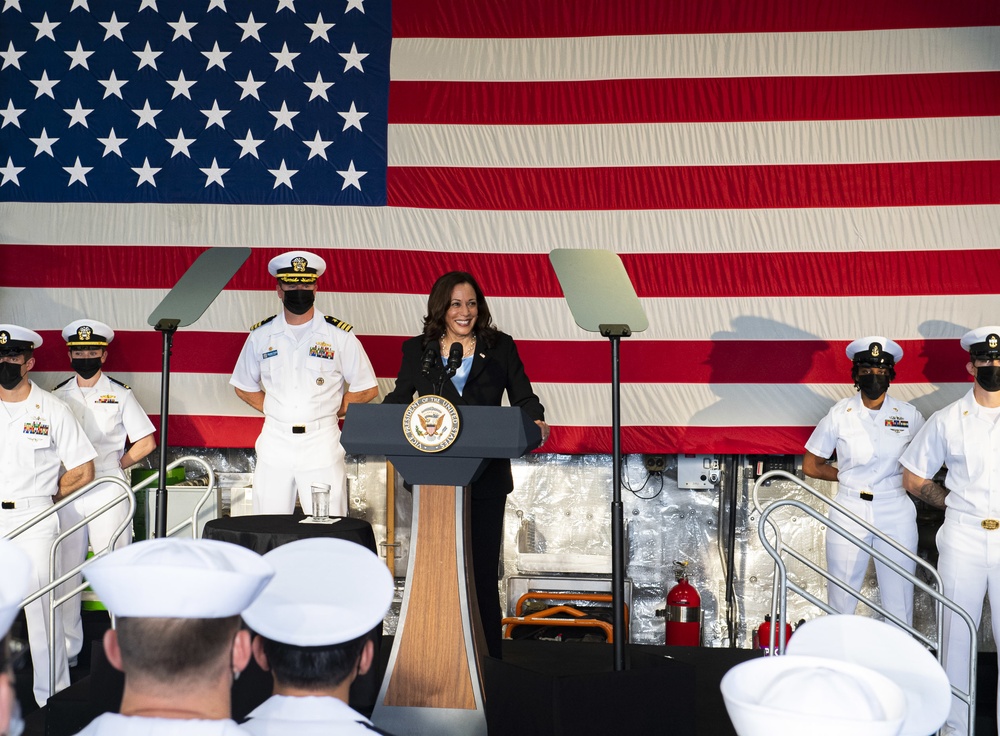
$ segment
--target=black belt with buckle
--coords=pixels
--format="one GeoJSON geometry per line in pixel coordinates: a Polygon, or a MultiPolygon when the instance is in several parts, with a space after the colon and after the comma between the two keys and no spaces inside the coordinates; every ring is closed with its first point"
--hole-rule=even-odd
{"type": "Polygon", "coordinates": [[[859,496],[862,500],[872,502],[875,496],[870,492],[864,491],[859,492],[859,496]]]}
{"type": "Polygon", "coordinates": [[[7,510],[11,510],[16,508],[16,503],[13,501],[2,501],[0,504],[0,508],[7,510]]]}
{"type": "Polygon", "coordinates": [[[306,427],[303,425],[295,425],[291,427],[292,434],[302,434],[306,433],[306,427]]]}

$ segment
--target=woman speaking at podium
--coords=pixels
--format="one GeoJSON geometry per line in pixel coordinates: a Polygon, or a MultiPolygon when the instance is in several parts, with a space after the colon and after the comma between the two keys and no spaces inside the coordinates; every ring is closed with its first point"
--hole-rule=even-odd
{"type": "MultiPolygon", "coordinates": [[[[541,428],[543,446],[550,431],[544,420],[544,408],[532,388],[512,338],[494,327],[486,298],[474,277],[467,272],[453,271],[438,278],[430,292],[422,334],[403,342],[402,361],[394,390],[384,398],[383,403],[409,404],[415,396],[438,393],[456,405],[500,406],[505,391],[511,406],[522,408],[541,428]],[[448,381],[446,370],[454,373],[448,381]]],[[[479,609],[490,656],[501,658],[502,616],[499,603],[498,572],[506,496],[514,489],[510,459],[492,459],[472,486],[470,507],[473,573],[479,609]]]]}

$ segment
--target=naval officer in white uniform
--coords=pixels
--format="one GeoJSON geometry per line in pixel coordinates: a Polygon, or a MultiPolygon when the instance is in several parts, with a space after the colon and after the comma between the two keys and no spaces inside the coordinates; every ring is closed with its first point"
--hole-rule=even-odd
{"type": "Polygon", "coordinates": [[[110,663],[126,675],[120,713],[103,713],[80,733],[89,736],[122,736],[128,734],[155,736],[238,736],[242,733],[231,718],[231,686],[251,657],[249,632],[241,628],[240,613],[255,599],[274,572],[259,554],[239,546],[215,540],[163,538],[137,542],[114,552],[85,568],[85,577],[116,618],[117,627],[104,634],[104,649],[110,663]]]}
{"type": "Polygon", "coordinates": [[[371,736],[376,730],[369,720],[348,706],[351,683],[375,665],[371,631],[382,623],[392,601],[394,586],[392,577],[383,561],[365,547],[347,540],[328,538],[308,538],[280,546],[263,556],[275,569],[275,577],[244,614],[245,623],[254,631],[253,654],[262,669],[271,671],[274,681],[274,695],[250,713],[241,728],[255,736],[294,734],[301,736],[371,736]]]}
{"type": "MultiPolygon", "coordinates": [[[[807,442],[802,471],[809,477],[838,482],[837,502],[911,551],[916,552],[918,538],[915,506],[904,489],[900,456],[925,421],[914,406],[891,395],[888,388],[895,377],[895,365],[904,355],[898,343],[881,336],[869,336],[854,341],[846,348],[847,357],[852,360],[852,377],[859,393],[837,403],[821,421],[807,442]],[[835,451],[837,466],[827,464],[835,451]]],[[[870,557],[847,539],[828,529],[826,537],[827,567],[830,573],[856,590],[861,589],[870,557]]],[[[908,624],[913,621],[913,585],[876,560],[876,571],[883,608],[908,624]]],[[[885,554],[912,574],[916,564],[831,508],[830,519],[846,527],[856,536],[885,554]]],[[[839,613],[854,613],[858,600],[832,583],[828,583],[828,603],[839,613]]]]}
{"type": "MultiPolygon", "coordinates": [[[[66,404],[31,381],[28,376],[35,364],[34,350],[41,346],[43,340],[36,332],[16,325],[0,324],[0,468],[4,469],[0,476],[0,536],[6,536],[52,506],[53,502],[70,494],[93,480],[96,452],[66,404]]],[[[49,595],[45,595],[25,608],[34,675],[33,692],[38,705],[44,706],[49,696],[48,609],[49,595]]],[[[60,531],[58,519],[55,513],[13,539],[32,561],[32,592],[50,583],[49,549],[60,531]]],[[[61,616],[56,616],[54,638],[56,645],[55,692],[70,685],[61,616]]]]}
{"type": "MultiPolygon", "coordinates": [[[[903,455],[904,482],[909,492],[934,506],[945,509],[945,518],[936,538],[939,555],[938,568],[943,584],[942,593],[968,612],[978,627],[981,621],[984,596],[989,593],[994,636],[1000,636],[1000,426],[1000,326],[986,326],[968,332],[961,338],[961,347],[970,354],[966,369],[975,379],[971,390],[960,399],[934,414],[903,455]],[[944,487],[932,479],[942,466],[948,466],[944,487]]],[[[967,625],[946,609],[944,613],[944,663],[951,684],[968,693],[970,641],[967,625]]],[[[966,733],[968,722],[966,705],[954,697],[944,733],[966,733]]]]}
{"type": "MultiPolygon", "coordinates": [[[[129,386],[103,372],[109,345],[116,335],[110,326],[86,317],[71,323],[61,331],[75,375],[56,386],[52,393],[67,403],[98,454],[94,464],[96,477],[115,477],[128,480],[125,470],[150,454],[155,448],[154,427],[129,386]]],[[[124,501],[96,518],[63,542],[60,548],[61,569],[66,572],[84,562],[90,545],[96,553],[108,548],[112,536],[128,515],[128,504],[124,501]]],[[[67,529],[120,495],[123,489],[114,484],[106,483],[91,490],[58,513],[61,529],[67,529]]],[[[80,599],[78,595],[60,608],[67,642],[67,653],[71,661],[79,655],[83,642],[80,599]]],[[[131,542],[132,527],[130,522],[115,544],[119,548],[131,542]]],[[[79,584],[80,575],[67,583],[67,590],[79,584]]]]}
{"type": "Polygon", "coordinates": [[[377,381],[371,364],[350,324],[320,312],[314,305],[318,279],[327,268],[323,258],[305,251],[291,251],[271,259],[268,272],[277,279],[276,292],[283,307],[282,312],[254,326],[241,352],[230,382],[241,399],[265,415],[264,427],[256,443],[257,458],[254,474],[252,504],[254,514],[290,514],[294,509],[296,492],[304,512],[312,514],[311,484],[331,485],[330,514],[343,516],[347,514],[345,452],[340,444],[339,418],[343,417],[350,403],[372,401],[378,394],[377,381]]]}

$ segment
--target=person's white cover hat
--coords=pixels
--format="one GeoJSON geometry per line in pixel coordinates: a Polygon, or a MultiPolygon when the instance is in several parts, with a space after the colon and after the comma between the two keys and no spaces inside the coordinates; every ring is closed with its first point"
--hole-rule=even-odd
{"type": "Polygon", "coordinates": [[[896,736],[900,731],[905,715],[906,699],[901,689],[886,677],[870,669],[843,661],[818,657],[785,655],[756,658],[742,663],[728,671],[721,681],[721,690],[728,713],[738,736],[845,736],[896,736]]]}
{"type": "Polygon", "coordinates": [[[296,646],[328,646],[350,641],[370,631],[383,620],[393,598],[394,582],[386,564],[368,549],[352,541],[330,538],[309,538],[282,545],[265,554],[263,559],[273,566],[275,574],[258,598],[242,615],[249,628],[268,639],[296,646]]]}
{"type": "Polygon", "coordinates": [[[72,322],[64,327],[61,334],[68,347],[89,348],[106,347],[113,340],[115,335],[114,331],[109,325],[92,319],[84,318],[72,322]]]}
{"type": "Polygon", "coordinates": [[[256,597],[273,575],[273,569],[259,554],[237,545],[215,540],[164,538],[138,542],[111,553],[84,568],[84,575],[99,597],[113,614],[123,617],[204,618],[222,618],[240,614],[256,597]]]}
{"type": "Polygon", "coordinates": [[[951,692],[947,675],[937,660],[924,646],[896,626],[866,617],[849,615],[830,615],[815,619],[799,627],[787,645],[786,656],[816,656],[835,659],[867,667],[889,678],[903,690],[907,700],[906,718],[900,733],[905,736],[924,736],[937,731],[946,720],[951,702],[951,692]]]}
{"type": "Polygon", "coordinates": [[[19,611],[21,602],[30,592],[32,573],[31,563],[28,555],[13,542],[6,539],[0,539],[0,595],[0,640],[5,636],[19,611]]]}
{"type": "Polygon", "coordinates": [[[853,361],[874,365],[893,365],[901,360],[903,356],[903,351],[900,345],[894,341],[883,336],[869,336],[855,340],[849,344],[846,350],[847,357],[853,361]]]}

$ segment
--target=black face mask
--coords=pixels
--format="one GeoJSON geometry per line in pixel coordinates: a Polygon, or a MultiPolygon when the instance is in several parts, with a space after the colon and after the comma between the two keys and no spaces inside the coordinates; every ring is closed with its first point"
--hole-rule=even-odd
{"type": "Polygon", "coordinates": [[[872,401],[876,400],[886,392],[890,384],[889,376],[885,375],[868,374],[858,376],[857,382],[861,391],[868,399],[872,401]]]}
{"type": "Polygon", "coordinates": [[[0,364],[0,384],[6,391],[13,391],[20,384],[23,379],[21,372],[23,366],[19,364],[5,362],[0,364]]]}
{"type": "Polygon", "coordinates": [[[308,290],[291,290],[283,292],[283,303],[285,308],[294,315],[302,315],[309,311],[313,306],[315,298],[315,292],[308,290]]]}
{"type": "Polygon", "coordinates": [[[85,380],[92,378],[97,372],[101,370],[101,359],[98,357],[93,357],[89,358],[71,358],[71,365],[73,370],[85,380]]]}
{"type": "Polygon", "coordinates": [[[985,391],[990,392],[1000,391],[1000,366],[989,365],[991,366],[982,366],[976,368],[976,381],[985,391]]]}

